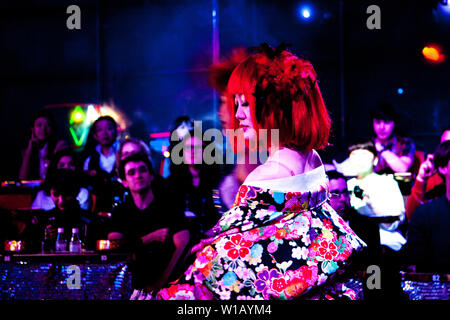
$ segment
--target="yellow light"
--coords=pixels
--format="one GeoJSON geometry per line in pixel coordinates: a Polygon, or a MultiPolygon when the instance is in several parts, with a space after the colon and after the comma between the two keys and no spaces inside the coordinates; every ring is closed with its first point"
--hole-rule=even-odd
{"type": "Polygon", "coordinates": [[[440,54],[438,50],[434,47],[424,47],[422,51],[422,53],[426,59],[433,61],[439,61],[440,59],[440,54]]]}
{"type": "Polygon", "coordinates": [[[82,113],[78,112],[74,114],[74,121],[77,122],[81,122],[83,120],[83,116],[82,113]]]}
{"type": "Polygon", "coordinates": [[[81,123],[83,122],[85,118],[85,114],[83,110],[80,106],[76,106],[72,112],[70,116],[70,124],[77,123],[81,123]]]}
{"type": "Polygon", "coordinates": [[[164,151],[163,155],[164,155],[165,158],[169,158],[170,156],[170,152],[168,151],[164,151]]]}

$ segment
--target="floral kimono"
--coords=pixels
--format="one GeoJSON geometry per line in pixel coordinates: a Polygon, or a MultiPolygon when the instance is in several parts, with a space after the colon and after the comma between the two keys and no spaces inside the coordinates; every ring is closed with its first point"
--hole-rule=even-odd
{"type": "Polygon", "coordinates": [[[229,300],[234,299],[241,300],[294,299],[309,293],[310,298],[333,298],[332,292],[338,291],[350,299],[355,298],[355,292],[330,280],[336,273],[347,265],[350,257],[366,245],[349,227],[327,202],[328,192],[328,181],[323,166],[306,173],[280,179],[244,183],[240,188],[233,206],[219,221],[220,231],[210,244],[197,253],[196,259],[180,279],[169,287],[161,290],[157,294],[156,299],[188,299],[192,300],[209,299],[229,300]]]}

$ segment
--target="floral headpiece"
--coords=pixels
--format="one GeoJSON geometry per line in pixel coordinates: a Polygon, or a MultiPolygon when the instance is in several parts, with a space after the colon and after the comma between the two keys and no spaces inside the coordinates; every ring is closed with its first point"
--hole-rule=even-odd
{"type": "MultiPolygon", "coordinates": [[[[277,105],[285,111],[291,110],[293,102],[308,96],[316,83],[316,74],[310,62],[297,57],[290,52],[286,50],[287,44],[283,43],[276,48],[273,48],[265,43],[252,49],[257,51],[255,55],[255,62],[261,66],[262,71],[257,80],[254,94],[256,99],[255,110],[257,121],[260,122],[264,112],[270,112],[268,108],[264,108],[265,105],[277,105]]],[[[285,115],[289,118],[291,113],[286,111],[285,115]]]]}

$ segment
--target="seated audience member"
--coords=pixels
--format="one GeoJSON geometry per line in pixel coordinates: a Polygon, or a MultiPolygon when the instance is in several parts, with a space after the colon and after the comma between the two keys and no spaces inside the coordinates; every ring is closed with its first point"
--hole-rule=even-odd
{"type": "Polygon", "coordinates": [[[85,159],[83,169],[93,175],[95,175],[102,171],[103,171],[109,174],[113,173],[114,166],[116,161],[116,155],[119,145],[117,138],[117,124],[113,118],[109,116],[100,116],[93,124],[91,128],[92,132],[92,138],[96,141],[95,150],[87,150],[92,153],[85,159]]]}
{"type": "Polygon", "coordinates": [[[171,204],[172,199],[178,195],[172,190],[167,190],[163,180],[159,179],[153,172],[151,164],[147,156],[137,154],[133,154],[123,160],[119,167],[120,177],[124,186],[129,189],[131,196],[113,212],[111,231],[108,235],[108,240],[123,240],[125,247],[133,253],[131,268],[132,274],[132,285],[135,290],[131,299],[146,299],[147,293],[162,287],[168,280],[173,272],[189,241],[189,233],[183,212],[175,210],[171,204]]]}
{"type": "MultiPolygon", "coordinates": [[[[335,210],[349,225],[352,229],[368,246],[364,252],[367,254],[367,259],[377,259],[380,253],[380,241],[379,228],[377,220],[371,218],[360,214],[350,205],[350,193],[348,190],[346,178],[343,175],[336,171],[328,171],[327,173],[329,180],[330,204],[335,210]]],[[[377,264],[375,263],[370,263],[363,268],[366,269],[371,264],[377,264]]]]}
{"type": "Polygon", "coordinates": [[[78,228],[80,237],[86,249],[93,249],[99,237],[98,232],[98,221],[92,213],[86,210],[81,209],[77,199],[80,189],[79,176],[75,171],[68,169],[58,169],[48,182],[48,186],[50,191],[50,196],[55,204],[55,208],[44,213],[39,219],[38,224],[42,240],[48,240],[52,241],[56,240],[58,228],[64,228],[64,233],[65,237],[69,242],[72,232],[72,228],[78,228]]]}
{"type": "Polygon", "coordinates": [[[145,142],[139,139],[129,137],[120,142],[120,146],[117,153],[116,160],[115,168],[118,175],[119,165],[120,167],[120,162],[129,156],[133,154],[141,154],[146,155],[151,162],[151,152],[149,147],[145,143],[145,142]]]}
{"type": "Polygon", "coordinates": [[[391,222],[381,223],[379,228],[380,234],[380,243],[395,251],[399,251],[407,240],[397,230],[399,226],[404,220],[404,201],[397,182],[389,175],[379,175],[373,171],[374,161],[376,152],[372,142],[367,142],[360,144],[355,144],[349,147],[350,154],[349,159],[357,173],[357,177],[353,178],[348,181],[348,188],[352,192],[350,200],[352,206],[356,209],[359,214],[371,217],[383,217],[390,216],[397,221],[391,222]]]}
{"type": "MultiPolygon", "coordinates": [[[[415,210],[423,203],[441,196],[444,194],[445,188],[443,180],[437,171],[433,164],[433,155],[429,154],[426,159],[421,165],[410,195],[407,200],[406,209],[406,217],[410,220],[415,210]]],[[[442,131],[440,143],[450,140],[450,126],[442,131]]]]}
{"type": "Polygon", "coordinates": [[[97,198],[95,211],[111,211],[113,200],[115,196],[120,196],[123,192],[121,185],[116,181],[117,179],[115,170],[116,156],[119,145],[117,138],[117,124],[113,118],[109,116],[101,116],[92,125],[86,149],[89,154],[84,163],[83,170],[89,174],[89,184],[92,188],[92,192],[97,198]],[[95,146],[92,150],[92,141],[94,141],[95,146]]]}
{"type": "Polygon", "coordinates": [[[434,166],[444,181],[445,191],[444,195],[417,208],[408,226],[408,242],[405,248],[405,256],[409,265],[416,265],[416,271],[421,272],[442,272],[449,273],[450,269],[450,186],[450,141],[445,141],[438,146],[434,156],[434,166]]]}
{"type": "Polygon", "coordinates": [[[373,172],[374,163],[376,151],[372,142],[367,142],[360,144],[355,144],[349,147],[350,154],[349,160],[356,171],[358,177],[348,180],[348,189],[352,191],[350,201],[351,205],[356,209],[359,214],[367,216],[379,221],[379,232],[381,248],[381,257],[380,270],[382,270],[381,283],[381,289],[379,293],[365,292],[370,295],[372,299],[400,299],[404,298],[400,283],[401,281],[399,274],[401,262],[401,254],[398,252],[407,241],[399,230],[399,226],[403,223],[405,219],[404,214],[405,210],[404,205],[404,201],[397,181],[390,175],[381,175],[373,172]]]}
{"type": "Polygon", "coordinates": [[[46,175],[51,156],[56,152],[63,149],[68,148],[67,142],[63,140],[58,141],[56,135],[56,123],[52,115],[48,111],[44,110],[35,115],[32,121],[31,130],[31,136],[28,142],[27,148],[24,150],[19,175],[19,180],[44,180],[46,175]]]}
{"type": "MultiPolygon", "coordinates": [[[[43,189],[38,192],[35,197],[31,207],[34,209],[51,210],[55,208],[55,204],[52,199],[49,188],[49,181],[56,171],[60,169],[68,169],[80,174],[78,169],[76,155],[72,150],[68,149],[57,152],[52,158],[49,165],[48,172],[43,184],[43,189]]],[[[81,209],[88,210],[90,205],[89,192],[85,187],[81,187],[77,199],[79,203],[81,209]]]]}
{"type": "MultiPolygon", "coordinates": [[[[382,260],[379,229],[377,218],[372,218],[361,215],[350,205],[350,194],[348,190],[346,178],[340,173],[336,171],[327,171],[329,182],[330,204],[337,213],[348,223],[351,228],[368,246],[363,251],[356,256],[350,267],[354,270],[365,272],[369,266],[374,265],[382,266],[382,260]]],[[[379,299],[383,293],[376,290],[369,290],[364,286],[364,300],[379,299]]],[[[363,280],[365,284],[370,275],[366,274],[363,280]]]]}
{"type": "Polygon", "coordinates": [[[192,242],[197,242],[200,238],[204,237],[204,233],[212,228],[220,217],[220,213],[215,205],[213,197],[213,190],[216,189],[220,178],[218,168],[216,164],[206,164],[203,158],[203,153],[205,145],[201,138],[194,135],[195,129],[185,132],[179,128],[185,125],[182,123],[171,132],[182,139],[173,139],[170,149],[172,162],[170,168],[170,174],[168,181],[172,190],[176,190],[178,200],[178,204],[185,213],[191,223],[190,224],[191,238],[192,242]],[[178,157],[178,161],[173,160],[178,157]]]}
{"type": "MultiPolygon", "coordinates": [[[[374,172],[381,174],[385,174],[404,173],[411,172],[411,168],[414,160],[415,152],[415,145],[411,139],[396,135],[396,126],[400,120],[397,113],[392,105],[388,104],[382,104],[373,112],[371,117],[375,136],[373,139],[376,151],[377,162],[374,167],[374,172]]],[[[401,181],[399,185],[403,194],[408,195],[410,192],[411,184],[401,181]]]]}

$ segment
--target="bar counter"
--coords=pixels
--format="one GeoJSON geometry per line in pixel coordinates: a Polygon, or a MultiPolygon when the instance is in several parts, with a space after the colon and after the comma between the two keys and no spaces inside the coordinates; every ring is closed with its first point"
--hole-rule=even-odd
{"type": "Polygon", "coordinates": [[[128,254],[110,253],[85,252],[80,254],[59,253],[51,254],[31,254],[9,253],[0,255],[0,300],[128,300],[131,294],[131,276],[128,266],[128,254]]]}

